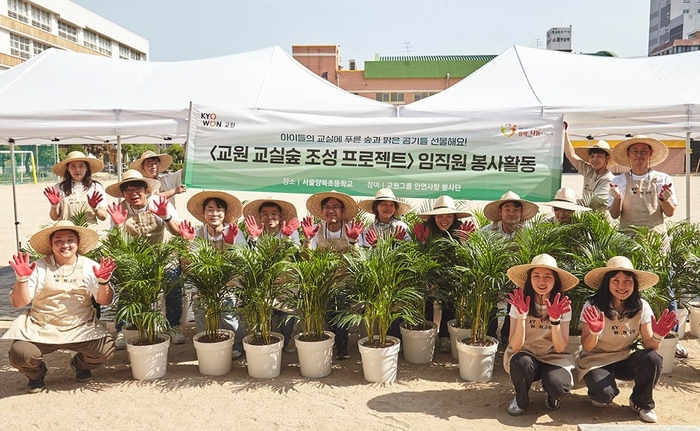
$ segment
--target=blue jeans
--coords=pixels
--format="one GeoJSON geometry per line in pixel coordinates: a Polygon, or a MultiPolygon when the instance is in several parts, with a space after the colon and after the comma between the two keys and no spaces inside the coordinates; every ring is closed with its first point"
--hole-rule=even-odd
{"type": "Polygon", "coordinates": [[[170,289],[167,294],[165,299],[166,311],[166,318],[170,326],[179,326],[182,314],[183,290],[183,280],[181,279],[182,269],[178,263],[176,266],[166,269],[166,277],[170,285],[170,289]]]}

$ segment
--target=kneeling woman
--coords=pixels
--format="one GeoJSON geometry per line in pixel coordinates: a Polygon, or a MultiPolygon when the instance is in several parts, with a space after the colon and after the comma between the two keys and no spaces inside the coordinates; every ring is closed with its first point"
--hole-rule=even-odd
{"type": "Polygon", "coordinates": [[[676,313],[665,309],[658,322],[654,317],[650,306],[640,295],[641,290],[654,286],[659,280],[658,275],[645,271],[635,270],[627,257],[617,256],[609,259],[605,267],[594,269],[585,275],[584,282],[598,292],[587,301],[582,313],[582,350],[578,367],[578,376],[585,381],[592,404],[597,407],[604,407],[620,393],[615,380],[634,380],[634,386],[629,401],[630,408],[645,422],[657,422],[657,417],[654,411],[653,389],[660,377],[664,359],[656,352],[660,342],[678,322],[676,313]],[[644,349],[639,351],[633,347],[640,335],[644,349]]]}
{"type": "Polygon", "coordinates": [[[554,411],[560,407],[560,398],[568,393],[573,383],[574,357],[566,351],[571,313],[570,300],[563,293],[575,287],[579,281],[575,276],[557,267],[557,261],[547,253],[533,257],[531,264],[512,267],[507,272],[509,279],[519,288],[510,294],[509,302],[512,306],[509,315],[510,323],[509,344],[504,355],[504,368],[510,375],[516,394],[508,409],[509,414],[515,416],[523,414],[529,403],[529,390],[535,381],[541,380],[545,395],[545,407],[554,411]]]}

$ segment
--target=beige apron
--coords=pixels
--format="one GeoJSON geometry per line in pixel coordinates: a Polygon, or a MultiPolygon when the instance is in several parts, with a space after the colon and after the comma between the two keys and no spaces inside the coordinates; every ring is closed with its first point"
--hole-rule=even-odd
{"type": "Polygon", "coordinates": [[[605,318],[605,325],[602,334],[601,334],[595,347],[591,352],[581,349],[580,357],[578,365],[578,377],[580,381],[586,373],[592,369],[599,368],[627,359],[633,352],[632,346],[636,339],[641,335],[640,330],[642,313],[641,311],[631,318],[626,318],[621,320],[616,317],[612,319],[605,318]]]}
{"type": "Polygon", "coordinates": [[[614,174],[608,170],[603,174],[599,174],[585,162],[581,161],[579,164],[579,172],[584,172],[583,177],[583,193],[582,193],[584,200],[591,200],[590,196],[594,195],[598,198],[594,204],[592,209],[602,209],[607,211],[607,201],[609,192],[610,184],[614,177],[614,174]]]}
{"type": "Polygon", "coordinates": [[[666,228],[664,222],[664,216],[658,198],[661,188],[658,176],[652,178],[648,178],[639,180],[633,180],[630,172],[625,173],[627,182],[622,205],[622,210],[620,220],[620,230],[627,230],[631,226],[645,226],[650,227],[661,233],[666,233],[666,228]]]}
{"type": "Polygon", "coordinates": [[[145,211],[137,212],[129,205],[125,203],[129,213],[129,215],[125,223],[125,227],[128,233],[133,236],[142,236],[147,237],[152,244],[162,243],[167,241],[169,238],[164,222],[159,224],[160,218],[151,212],[147,207],[145,211]]]}
{"type": "Polygon", "coordinates": [[[65,344],[88,341],[102,338],[108,335],[107,330],[96,324],[95,311],[91,302],[91,296],[87,287],[84,282],[83,270],[86,258],[79,255],[75,266],[71,268],[58,266],[51,255],[45,258],[47,266],[47,274],[42,288],[34,297],[30,308],[15,320],[3,338],[48,344],[65,344]]]}
{"type": "MultiPolygon", "coordinates": [[[[211,245],[215,248],[219,250],[223,250],[228,248],[228,244],[226,244],[223,238],[223,230],[219,239],[215,239],[208,233],[206,225],[201,225],[197,230],[194,237],[198,237],[207,239],[211,245]]],[[[224,229],[229,225],[225,224],[224,229]]]]}
{"type": "MultiPolygon", "coordinates": [[[[574,383],[572,374],[575,364],[574,358],[572,354],[566,351],[559,353],[556,352],[552,341],[552,326],[549,321],[535,317],[529,316],[526,318],[525,331],[525,342],[520,351],[527,353],[533,356],[539,361],[544,363],[561,367],[567,370],[570,376],[571,386],[574,383]]],[[[506,372],[510,375],[510,363],[512,356],[516,353],[509,344],[504,354],[503,363],[506,372]]]]}
{"type": "Polygon", "coordinates": [[[325,222],[323,222],[322,225],[317,234],[318,237],[317,242],[317,248],[329,248],[332,250],[339,252],[345,252],[350,248],[350,244],[347,237],[345,233],[345,226],[341,226],[341,238],[330,238],[330,234],[327,230],[325,222]]]}
{"type": "Polygon", "coordinates": [[[73,215],[83,212],[90,227],[96,227],[98,220],[93,210],[88,203],[87,198],[89,191],[82,190],[76,191],[74,188],[69,196],[62,194],[61,200],[59,204],[60,206],[60,211],[59,220],[70,220],[73,215]]]}

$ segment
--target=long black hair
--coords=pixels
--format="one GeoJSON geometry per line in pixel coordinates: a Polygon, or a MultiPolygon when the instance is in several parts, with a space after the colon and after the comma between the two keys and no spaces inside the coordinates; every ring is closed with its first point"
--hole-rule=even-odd
{"type": "MultiPolygon", "coordinates": [[[[72,194],[72,186],[73,180],[71,176],[70,172],[68,168],[68,163],[65,167],[64,179],[59,185],[59,187],[67,197],[72,194]]],[[[86,192],[90,188],[93,183],[99,183],[96,181],[92,180],[92,174],[90,164],[84,161],[80,161],[85,164],[86,172],[81,182],[86,192]]]]}
{"type": "Polygon", "coordinates": [[[458,237],[455,232],[461,226],[461,222],[456,216],[456,214],[452,214],[454,215],[453,222],[445,232],[437,226],[436,219],[436,215],[431,215],[423,224],[428,227],[431,235],[438,235],[444,237],[457,239],[458,237]]]}
{"type": "MultiPolygon", "coordinates": [[[[534,317],[543,318],[538,312],[535,299],[535,292],[531,280],[531,274],[535,268],[531,268],[527,273],[527,276],[523,290],[524,297],[531,297],[529,315],[534,317]]],[[[554,299],[557,293],[562,293],[562,284],[560,276],[556,271],[551,270],[554,276],[554,285],[549,294],[549,298],[550,304],[554,299]]]]}
{"type": "Polygon", "coordinates": [[[641,311],[642,305],[639,289],[639,283],[635,273],[629,271],[619,270],[611,270],[605,274],[600,286],[595,294],[589,298],[590,303],[603,312],[608,319],[614,319],[613,295],[610,291],[610,281],[616,275],[621,272],[633,279],[634,287],[632,294],[628,298],[623,301],[622,308],[619,318],[631,318],[641,311]]]}

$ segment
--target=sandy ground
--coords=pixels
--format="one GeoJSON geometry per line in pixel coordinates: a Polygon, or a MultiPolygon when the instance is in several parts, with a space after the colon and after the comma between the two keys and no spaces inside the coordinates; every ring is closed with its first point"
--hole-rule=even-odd
{"type": "MultiPolygon", "coordinates": [[[[351,333],[351,359],[335,363],[332,375],[323,379],[311,380],[300,377],[296,354],[283,356],[283,367],[280,377],[268,381],[248,378],[245,359],[235,361],[231,372],[226,376],[214,378],[199,375],[191,338],[194,332],[193,323],[184,326],[187,344],[170,347],[168,371],[164,378],[152,381],[133,381],[125,352],[121,350],[107,366],[96,371],[93,382],[78,384],[68,366],[70,352],[59,351],[46,357],[49,372],[46,379],[47,391],[34,395],[26,394],[26,378],[10,366],[6,354],[0,354],[0,430],[52,429],[59,430],[109,429],[113,430],[154,429],[356,429],[379,430],[406,429],[553,429],[574,430],[579,423],[638,425],[642,423],[626,405],[632,386],[621,382],[621,393],[612,405],[602,409],[591,407],[584,388],[578,386],[563,400],[561,409],[553,412],[543,408],[543,392],[531,393],[531,404],[524,415],[516,418],[508,416],[506,409],[513,396],[512,388],[502,366],[502,355],[498,353],[493,380],[488,383],[471,383],[460,380],[457,361],[448,354],[437,353],[433,363],[426,365],[412,365],[400,359],[397,382],[390,384],[371,384],[364,381],[356,343],[359,334],[351,333]]],[[[682,342],[690,353],[690,359],[676,359],[673,373],[663,375],[655,393],[660,424],[700,425],[700,345],[697,338],[688,334],[682,342]]],[[[11,186],[0,186],[0,196],[6,204],[0,211],[0,233],[3,239],[0,249],[0,318],[11,319],[16,313],[9,304],[6,295],[14,279],[13,269],[5,264],[15,251],[15,231],[11,186]]],[[[23,244],[36,231],[48,223],[48,203],[40,192],[47,184],[17,186],[18,201],[19,239],[23,244]]],[[[677,176],[675,180],[682,203],[675,220],[685,218],[685,179],[677,176]]],[[[185,210],[186,200],[198,190],[191,190],[177,197],[180,216],[194,220],[185,210]]],[[[564,184],[580,191],[581,181],[578,175],[564,175],[564,184]]],[[[303,215],[305,196],[289,195],[303,215]]],[[[700,222],[700,203],[696,199],[690,220],[700,222]]],[[[700,177],[692,176],[692,187],[700,187],[700,177]]],[[[9,340],[0,342],[0,351],[7,351],[9,340]]],[[[241,193],[242,200],[263,197],[241,193]]],[[[0,334],[11,322],[3,320],[0,324],[0,334]]],[[[103,177],[103,185],[114,181],[103,177]]]]}

